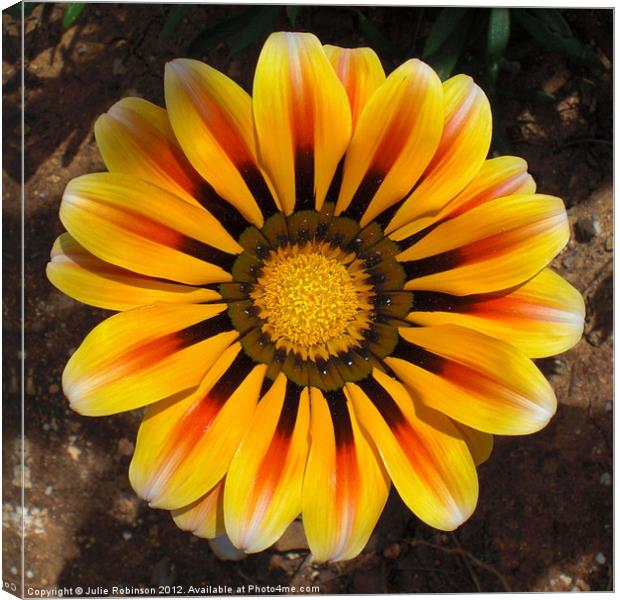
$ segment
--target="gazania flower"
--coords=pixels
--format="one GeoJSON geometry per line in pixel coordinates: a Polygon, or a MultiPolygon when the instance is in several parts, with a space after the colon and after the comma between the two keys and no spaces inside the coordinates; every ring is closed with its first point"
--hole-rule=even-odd
{"type": "Polygon", "coordinates": [[[67,184],[59,214],[67,230],[55,243],[47,273],[54,286],[82,302],[120,312],[96,326],[67,363],[62,385],[74,411],[97,417],[147,406],[129,473],[133,488],[154,507],[172,510],[177,525],[207,538],[225,532],[236,547],[254,553],[270,546],[300,513],[315,560],[349,560],[363,549],[387,500],[390,482],[417,517],[439,530],[453,530],[472,514],[479,494],[475,465],[489,456],[493,434],[526,434],[542,429],[557,409],[553,391],[531,359],[560,353],[575,344],[582,332],[584,309],[579,292],[546,267],[570,237],[563,201],[537,193],[524,161],[510,156],[486,160],[492,129],[488,100],[468,76],[456,76],[442,84],[432,69],[418,60],[408,60],[386,77],[373,51],[324,46],[311,34],[273,33],[258,59],[252,97],[226,76],[199,61],[180,59],[166,65],[165,110],[138,98],[124,98],[97,120],[94,134],[109,172],[81,176],[67,184]]]}

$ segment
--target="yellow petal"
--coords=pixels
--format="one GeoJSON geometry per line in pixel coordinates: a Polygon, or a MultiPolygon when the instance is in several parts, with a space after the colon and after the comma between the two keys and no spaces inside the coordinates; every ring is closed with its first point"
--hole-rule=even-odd
{"type": "Polygon", "coordinates": [[[417,218],[435,213],[443,207],[472,180],[484,162],[490,146],[492,130],[492,117],[489,103],[483,91],[467,75],[458,75],[449,79],[443,83],[445,112],[445,122],[441,140],[433,158],[416,188],[399,209],[386,229],[388,233],[417,218]]]}
{"type": "Polygon", "coordinates": [[[203,207],[223,223],[229,232],[238,235],[248,224],[238,210],[216,193],[214,189],[193,167],[184,154],[174,134],[165,110],[143,99],[129,97],[119,101],[97,120],[94,129],[98,147],[109,171],[128,174],[156,185],[193,204],[203,207]]]}
{"type": "Polygon", "coordinates": [[[585,307],[581,294],[561,277],[549,269],[545,269],[521,286],[500,292],[465,296],[459,296],[430,292],[420,292],[415,294],[414,309],[406,318],[411,322],[426,326],[448,324],[460,325],[483,333],[511,344],[528,356],[534,358],[550,356],[566,351],[576,344],[581,337],[584,325],[585,307]]]}
{"type": "Polygon", "coordinates": [[[182,508],[200,498],[224,476],[239,442],[251,423],[267,365],[255,365],[237,343],[221,354],[194,393],[184,397],[171,397],[149,408],[139,429],[135,451],[129,470],[130,481],[135,491],[153,507],[171,509],[182,508]]]}
{"type": "Polygon", "coordinates": [[[408,280],[404,289],[415,290],[432,290],[458,295],[492,292],[521,284],[544,268],[566,244],[569,238],[569,229],[567,217],[562,199],[541,195],[518,195],[497,199],[478,206],[463,214],[440,224],[396,257],[403,263],[408,280]]]}
{"type": "Polygon", "coordinates": [[[222,299],[220,295],[213,290],[172,283],[134,273],[98,259],[77,243],[69,234],[64,233],[55,241],[51,254],[51,261],[47,264],[46,273],[51,283],[64,293],[84,303],[101,308],[122,311],[160,301],[171,303],[197,303],[222,299]]]}
{"type": "Polygon", "coordinates": [[[309,402],[307,389],[299,388],[280,374],[266,395],[261,399],[252,421],[252,425],[244,437],[232,461],[226,479],[224,502],[226,531],[233,545],[247,553],[259,552],[276,542],[288,526],[301,513],[303,475],[308,454],[309,402]]]}
{"type": "Polygon", "coordinates": [[[350,103],[353,129],[354,129],[360,115],[368,100],[385,79],[385,74],[378,56],[371,48],[363,47],[350,49],[325,44],[324,50],[338,77],[344,86],[350,103]]]}
{"type": "Polygon", "coordinates": [[[524,194],[532,195],[536,193],[536,183],[527,170],[528,166],[525,160],[511,156],[503,156],[486,160],[471,182],[452,200],[439,212],[439,218],[455,217],[481,204],[497,198],[513,195],[524,194]]]}
{"type": "Polygon", "coordinates": [[[224,304],[202,305],[186,305],[158,303],[114,315],[101,323],[90,332],[68,362],[62,376],[63,389],[73,409],[84,415],[97,416],[116,413],[144,406],[173,394],[195,387],[213,362],[238,336],[237,332],[227,331],[228,323],[226,316],[216,317],[228,307],[224,304]]]}
{"type": "Polygon", "coordinates": [[[494,439],[491,434],[474,429],[456,421],[451,420],[452,424],[467,444],[468,448],[476,465],[477,466],[487,461],[490,456],[494,445],[494,439]]]}
{"type": "Polygon", "coordinates": [[[379,458],[360,429],[355,415],[342,390],[327,393],[327,399],[319,389],[311,388],[311,441],[309,457],[304,478],[302,518],[313,560],[320,562],[326,561],[348,560],[358,555],[366,544],[386,502],[389,489],[389,481],[379,462],[379,458]]]}
{"type": "Polygon", "coordinates": [[[390,74],[371,97],[359,119],[345,159],[342,185],[336,207],[336,214],[344,213],[354,218],[361,217],[361,224],[365,225],[381,212],[405,197],[429,164],[438,146],[443,126],[443,92],[440,80],[432,69],[420,61],[412,59],[403,64],[390,74]]]}
{"type": "Polygon", "coordinates": [[[242,249],[224,228],[208,212],[181,199],[167,191],[127,175],[118,173],[94,173],[73,179],[66,187],[60,209],[60,219],[78,243],[102,260],[141,274],[192,284],[229,281],[231,277],[226,271],[242,249]]]}
{"type": "Polygon", "coordinates": [[[119,101],[97,119],[94,130],[98,147],[109,171],[123,173],[145,180],[167,190],[193,204],[199,204],[198,199],[201,188],[205,183],[184,156],[172,130],[165,110],[141,98],[128,97],[119,101]]]}
{"type": "Polygon", "coordinates": [[[427,405],[466,425],[484,432],[501,435],[520,435],[537,431],[546,425],[556,411],[556,400],[552,388],[531,360],[509,344],[463,327],[446,325],[433,327],[401,328],[400,334],[409,344],[401,342],[385,361],[408,388],[427,405]]]}
{"type": "Polygon", "coordinates": [[[185,507],[172,511],[172,516],[175,523],[180,529],[190,532],[199,537],[203,538],[212,539],[225,533],[223,507],[224,485],[224,479],[221,479],[210,491],[193,503],[185,507]]]}
{"type": "Polygon", "coordinates": [[[510,156],[504,156],[486,160],[471,182],[460,193],[435,215],[418,218],[391,233],[389,237],[394,240],[402,242],[405,246],[409,245],[407,239],[433,224],[455,217],[479,205],[501,197],[520,194],[535,194],[537,185],[527,171],[527,164],[523,159],[510,156]]]}
{"type": "Polygon", "coordinates": [[[211,184],[218,194],[235,206],[247,220],[261,228],[263,221],[261,210],[273,212],[275,206],[268,185],[265,181],[257,162],[250,96],[239,86],[225,75],[205,64],[192,59],[176,59],[166,65],[164,83],[166,104],[170,121],[175,134],[185,154],[198,172],[211,184]]]}
{"type": "Polygon", "coordinates": [[[393,483],[406,504],[419,518],[433,527],[444,530],[453,530],[470,517],[476,505],[478,494],[478,484],[475,466],[467,445],[449,419],[441,414],[415,403],[401,383],[374,368],[373,376],[356,384],[347,384],[361,426],[367,430],[375,443],[393,483]]]}
{"type": "Polygon", "coordinates": [[[285,213],[290,214],[296,209],[320,209],[338,164],[345,151],[351,135],[351,115],[346,93],[316,36],[306,33],[277,32],[270,35],[263,47],[256,68],[253,91],[253,109],[261,163],[271,178],[285,213]]]}

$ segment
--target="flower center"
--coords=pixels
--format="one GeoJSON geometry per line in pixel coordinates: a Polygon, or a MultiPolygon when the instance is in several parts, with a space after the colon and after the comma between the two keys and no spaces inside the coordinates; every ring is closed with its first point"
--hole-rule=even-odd
{"type": "Polygon", "coordinates": [[[380,360],[392,352],[398,341],[398,327],[406,325],[405,318],[412,306],[412,294],[403,290],[405,274],[395,257],[400,250],[397,244],[386,238],[378,223],[367,224],[363,229],[353,219],[333,215],[334,205],[326,202],[320,211],[300,211],[288,216],[278,213],[267,218],[262,228],[247,227],[238,238],[243,250],[232,265],[232,281],[220,284],[219,291],[228,306],[228,318],[239,334],[239,341],[244,351],[256,362],[268,365],[266,378],[273,380],[282,372],[295,384],[330,391],[342,388],[347,381],[355,382],[366,378],[374,367],[382,368],[380,360]]]}
{"type": "Polygon", "coordinates": [[[308,347],[326,343],[344,334],[347,328],[354,320],[361,306],[353,280],[346,267],[334,258],[325,256],[308,247],[301,249],[296,248],[273,253],[265,263],[252,296],[260,311],[259,316],[271,326],[275,339],[284,339],[293,344],[308,347]],[[299,254],[292,251],[299,250],[299,254]]]}

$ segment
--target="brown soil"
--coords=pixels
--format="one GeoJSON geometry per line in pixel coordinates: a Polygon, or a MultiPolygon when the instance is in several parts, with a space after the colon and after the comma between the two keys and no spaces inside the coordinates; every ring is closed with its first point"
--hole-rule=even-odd
{"type": "MultiPolygon", "coordinates": [[[[588,313],[585,336],[571,352],[539,363],[556,390],[561,407],[549,427],[533,436],[497,439],[492,458],[480,468],[480,501],[474,516],[453,534],[438,533],[417,520],[394,494],[367,548],[357,559],[341,564],[315,565],[306,562],[307,551],[296,526],[277,547],[235,563],[217,560],[207,543],[177,529],[167,512],[152,510],[136,498],[128,483],[127,470],[140,417],[137,412],[99,419],[84,418],[70,411],[59,386],[62,367],[88,330],[108,314],[64,297],[46,281],[44,270],[52,243],[62,230],[57,214],[63,187],[74,176],[103,169],[92,133],[94,119],[122,96],[138,95],[161,104],[164,62],[178,56],[194,34],[239,7],[194,7],[170,39],[158,40],[164,18],[158,5],[89,5],[75,26],[63,32],[61,7],[49,4],[37,8],[26,20],[25,219],[24,508],[20,499],[20,255],[20,89],[19,32],[16,20],[3,14],[4,200],[4,340],[3,577],[5,589],[19,588],[22,574],[28,591],[65,587],[178,585],[183,586],[228,585],[319,586],[321,593],[612,590],[612,262],[613,250],[611,160],[611,11],[567,11],[572,27],[596,48],[608,68],[594,72],[570,63],[558,55],[538,50],[499,78],[498,90],[544,89],[558,97],[551,105],[502,96],[494,104],[515,153],[526,158],[541,191],[565,198],[574,235],[553,266],[585,295],[588,313]],[[21,571],[19,525],[24,518],[25,565],[21,571]]],[[[364,44],[349,10],[315,7],[300,14],[298,27],[316,32],[327,43],[364,44]]],[[[203,58],[249,88],[261,40],[230,60],[224,43],[203,58]]],[[[413,20],[411,9],[367,9],[367,14],[396,42],[404,38],[413,20]]],[[[289,28],[284,15],[276,28],[289,28]]]]}

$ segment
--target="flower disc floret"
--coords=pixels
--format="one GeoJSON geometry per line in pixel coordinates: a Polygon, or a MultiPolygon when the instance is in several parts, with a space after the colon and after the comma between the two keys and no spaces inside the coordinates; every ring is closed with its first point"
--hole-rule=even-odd
{"type": "Polygon", "coordinates": [[[252,295],[259,310],[259,316],[264,319],[274,341],[282,340],[283,343],[310,348],[319,344],[325,344],[343,335],[360,310],[359,294],[346,267],[335,259],[323,255],[311,249],[300,248],[296,254],[293,250],[274,252],[265,263],[252,295]]]}

